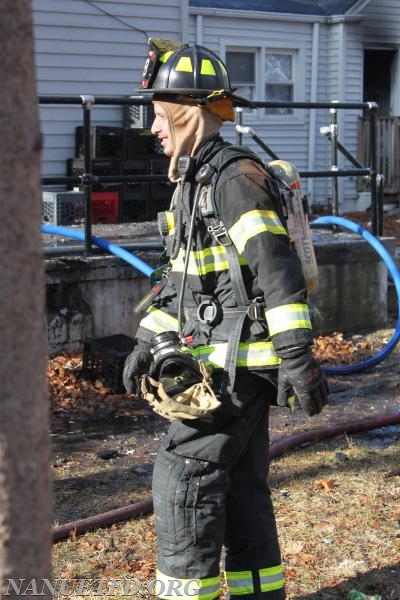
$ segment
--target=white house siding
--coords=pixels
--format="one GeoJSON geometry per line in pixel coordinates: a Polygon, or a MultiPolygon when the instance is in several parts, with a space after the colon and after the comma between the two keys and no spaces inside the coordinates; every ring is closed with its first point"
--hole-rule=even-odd
{"type": "MultiPolygon", "coordinates": [[[[310,101],[310,87],[311,83],[313,23],[300,19],[292,20],[280,19],[264,13],[258,14],[257,18],[247,17],[241,11],[240,16],[227,16],[226,10],[222,16],[218,16],[218,12],[208,15],[206,11],[202,12],[200,22],[193,9],[189,23],[189,40],[202,43],[224,56],[225,46],[257,47],[257,40],[273,47],[277,45],[282,49],[291,47],[294,42],[302,48],[304,56],[303,72],[300,76],[304,78],[301,96],[295,97],[296,101],[310,101]]],[[[319,133],[320,126],[329,124],[329,109],[316,109],[314,164],[308,164],[309,150],[309,128],[311,111],[296,109],[294,118],[281,117],[278,121],[270,117],[263,117],[259,109],[258,116],[254,118],[244,115],[244,124],[250,126],[263,141],[282,158],[294,163],[301,171],[312,170],[327,170],[330,166],[329,160],[330,156],[329,144],[319,133]]],[[[318,73],[316,101],[326,102],[336,98],[338,94],[327,93],[327,84],[331,67],[328,63],[328,26],[320,24],[318,47],[318,73]]],[[[330,179],[313,178],[312,184],[310,179],[305,179],[303,183],[306,191],[312,191],[310,202],[326,203],[330,190],[330,179]]],[[[265,159],[271,159],[250,136],[244,136],[243,141],[260,154],[265,159]]],[[[236,137],[234,126],[226,125],[223,131],[225,137],[231,141],[235,141],[236,137]]]]}
{"type": "MultiPolygon", "coordinates": [[[[144,62],[148,49],[146,41],[147,36],[177,39],[186,33],[182,30],[186,23],[186,1],[177,0],[95,0],[97,7],[86,0],[33,0],[33,13],[35,34],[38,95],[77,96],[88,94],[96,96],[128,96],[134,94],[139,86],[144,62]],[[126,22],[125,24],[105,14],[99,8],[126,22]]],[[[43,176],[64,176],[66,172],[66,159],[73,156],[75,127],[82,124],[82,108],[78,105],[42,105],[40,110],[42,130],[44,134],[43,176]]],[[[92,111],[92,123],[113,126],[122,126],[123,111],[120,106],[95,106],[92,111]]]]}
{"type": "Polygon", "coordinates": [[[398,0],[373,0],[361,11],[364,18],[362,30],[362,39],[364,44],[370,47],[374,44],[378,44],[382,47],[399,47],[400,43],[400,5],[398,0]]]}
{"type": "MultiPolygon", "coordinates": [[[[375,48],[400,49],[400,5],[398,0],[373,0],[361,10],[362,20],[356,23],[347,24],[346,35],[346,46],[345,94],[347,102],[357,102],[362,99],[363,89],[363,61],[365,48],[375,48]]],[[[342,127],[342,134],[345,146],[355,155],[357,151],[357,134],[358,118],[362,112],[353,111],[346,113],[346,120],[342,127]]],[[[347,180],[345,186],[345,205],[349,208],[354,207],[354,200],[357,196],[357,190],[352,181],[347,180]]],[[[367,99],[373,101],[374,97],[367,99]]],[[[396,94],[399,95],[399,87],[396,94]]]]}

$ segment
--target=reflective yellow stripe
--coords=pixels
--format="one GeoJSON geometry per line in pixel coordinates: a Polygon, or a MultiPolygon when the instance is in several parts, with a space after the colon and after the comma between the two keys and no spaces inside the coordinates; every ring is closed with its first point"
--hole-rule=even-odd
{"type": "Polygon", "coordinates": [[[260,569],[259,573],[260,579],[261,592],[267,592],[283,588],[285,584],[282,564],[277,566],[268,568],[260,569]]]}
{"type": "Polygon", "coordinates": [[[184,56],[179,59],[179,60],[175,68],[176,71],[185,72],[192,72],[193,70],[192,63],[190,57],[186,57],[184,56]]]}
{"type": "Polygon", "coordinates": [[[148,310],[148,314],[140,321],[140,326],[145,328],[150,331],[154,334],[159,333],[166,331],[178,331],[178,320],[165,312],[155,307],[150,307],[148,310]]]}
{"type": "Polygon", "coordinates": [[[165,213],[168,231],[168,235],[170,235],[174,234],[175,230],[175,226],[174,213],[171,211],[165,211],[165,213]]]}
{"type": "MultiPolygon", "coordinates": [[[[212,272],[218,272],[229,269],[229,266],[224,246],[214,246],[202,250],[190,252],[188,268],[188,274],[203,276],[212,272]]],[[[185,252],[182,248],[177,257],[172,263],[172,272],[183,272],[184,268],[185,252]]],[[[239,261],[241,265],[249,264],[244,258],[239,257],[239,261]]]]}
{"type": "Polygon", "coordinates": [[[254,593],[254,589],[252,575],[251,571],[243,571],[241,572],[225,572],[228,589],[231,595],[241,595],[254,593]]]}
{"type": "Polygon", "coordinates": [[[312,328],[308,306],[306,304],[298,303],[296,304],[290,304],[277,307],[265,311],[265,315],[268,325],[269,331],[272,336],[291,329],[310,329],[312,328]]]}
{"type": "MultiPolygon", "coordinates": [[[[272,342],[240,342],[236,363],[237,367],[254,367],[275,366],[279,365],[280,361],[273,348],[272,342]]],[[[226,355],[228,343],[216,343],[212,345],[202,345],[190,350],[194,357],[202,360],[206,363],[218,368],[223,368],[225,364],[226,355]]]]}
{"type": "Polygon", "coordinates": [[[197,579],[183,579],[165,575],[158,570],[153,592],[155,596],[168,600],[213,600],[219,596],[221,583],[219,575],[211,578],[197,579]]]}
{"type": "Polygon", "coordinates": [[[220,67],[222,72],[223,72],[223,74],[227,75],[227,71],[224,64],[220,61],[218,59],[218,63],[220,67]]]}
{"type": "Polygon", "coordinates": [[[259,210],[254,210],[242,215],[238,221],[231,227],[228,233],[239,253],[243,252],[248,240],[263,232],[268,232],[280,235],[287,235],[287,233],[280,221],[275,211],[259,210]]]}
{"type": "Polygon", "coordinates": [[[214,67],[210,59],[202,59],[201,64],[201,74],[204,75],[212,75],[210,76],[216,75],[214,67]]]}
{"type": "Polygon", "coordinates": [[[166,62],[168,59],[173,53],[173,51],[168,51],[166,52],[160,56],[160,62],[166,62]]]}

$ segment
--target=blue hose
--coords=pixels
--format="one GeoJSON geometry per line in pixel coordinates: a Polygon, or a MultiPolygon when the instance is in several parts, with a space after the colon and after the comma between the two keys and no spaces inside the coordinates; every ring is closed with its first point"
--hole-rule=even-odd
{"type": "MultiPolygon", "coordinates": [[[[153,268],[145,262],[130,252],[121,247],[102,238],[92,236],[91,240],[96,245],[104,249],[125,261],[145,275],[150,278],[153,272],[153,268]]],[[[41,224],[41,231],[46,234],[58,235],[82,241],[86,240],[83,232],[67,228],[41,224]]]]}
{"type": "MultiPolygon", "coordinates": [[[[378,239],[360,225],[353,222],[342,217],[332,216],[323,216],[312,222],[313,227],[322,224],[333,224],[341,226],[350,230],[362,236],[374,249],[384,261],[393,279],[396,289],[398,301],[398,319],[395,331],[391,339],[385,347],[377,354],[363,362],[350,365],[334,367],[325,367],[324,372],[329,375],[341,375],[355,373],[374,366],[388,356],[394,349],[398,342],[400,335],[400,273],[395,263],[390,255],[378,239]]],[[[125,261],[150,278],[154,271],[152,267],[136,256],[121,247],[102,238],[92,236],[92,242],[96,245],[104,249],[125,261]]],[[[58,235],[84,241],[85,237],[83,232],[63,227],[46,225],[42,224],[41,231],[46,234],[58,235]]]]}
{"type": "Polygon", "coordinates": [[[386,249],[378,239],[360,225],[342,217],[332,216],[323,216],[312,222],[312,226],[317,226],[320,224],[331,224],[338,225],[362,236],[373,248],[383,260],[391,275],[396,288],[398,303],[398,317],[396,329],[391,339],[388,343],[380,352],[363,362],[355,363],[351,365],[332,367],[325,367],[324,372],[329,375],[341,375],[355,373],[374,366],[388,356],[394,349],[400,337],[400,273],[396,264],[386,249]]]}

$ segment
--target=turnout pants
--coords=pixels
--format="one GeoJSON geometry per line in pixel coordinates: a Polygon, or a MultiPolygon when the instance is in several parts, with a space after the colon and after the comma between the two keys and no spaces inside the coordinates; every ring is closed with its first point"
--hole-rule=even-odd
{"type": "Polygon", "coordinates": [[[284,600],[284,580],[274,514],[267,481],[268,467],[268,420],[269,400],[275,396],[275,389],[269,382],[254,374],[238,374],[232,396],[214,413],[198,420],[173,421],[164,439],[155,462],[153,481],[153,494],[158,550],[157,594],[161,598],[180,598],[184,600],[212,600],[219,596],[221,583],[221,564],[231,598],[243,599],[284,600]]]}

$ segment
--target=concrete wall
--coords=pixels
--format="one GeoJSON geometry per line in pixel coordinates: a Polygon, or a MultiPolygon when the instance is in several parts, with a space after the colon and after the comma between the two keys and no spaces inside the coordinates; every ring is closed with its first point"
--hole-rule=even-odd
{"type": "MultiPolygon", "coordinates": [[[[139,320],[133,313],[133,308],[149,289],[149,279],[128,264],[113,256],[101,256],[46,259],[48,350],[50,355],[63,351],[81,352],[83,340],[122,333],[133,337],[139,320]]],[[[315,243],[319,272],[319,287],[310,297],[315,335],[323,335],[337,331],[348,333],[360,330],[377,328],[385,324],[387,317],[387,269],[374,250],[362,239],[350,239],[339,236],[336,241],[328,240],[315,243]]],[[[155,267],[158,256],[146,254],[142,259],[155,267]]],[[[389,250],[394,251],[394,239],[386,239],[385,244],[389,250]]]]}
{"type": "MultiPolygon", "coordinates": [[[[149,289],[149,279],[121,259],[108,255],[103,256],[60,258],[47,259],[45,263],[47,291],[47,309],[48,351],[51,356],[61,351],[81,352],[84,339],[96,338],[121,333],[133,336],[138,324],[138,319],[133,313],[133,308],[149,289]]],[[[146,256],[146,262],[151,263],[154,258],[146,256]]]]}

